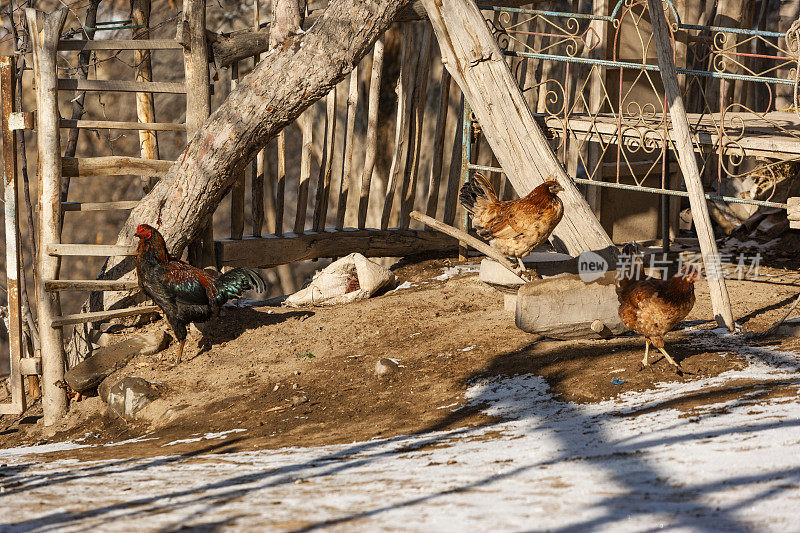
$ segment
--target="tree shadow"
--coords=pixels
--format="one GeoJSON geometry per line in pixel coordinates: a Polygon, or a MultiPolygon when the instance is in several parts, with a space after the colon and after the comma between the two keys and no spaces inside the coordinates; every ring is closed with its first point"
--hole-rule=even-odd
{"type": "MultiPolygon", "coordinates": [[[[737,512],[745,506],[774,497],[800,481],[800,467],[736,477],[735,472],[719,481],[685,484],[674,481],[647,455],[665,446],[696,443],[708,439],[739,434],[743,436],[781,428],[800,427],[800,420],[781,420],[705,429],[687,417],[669,426],[656,427],[646,435],[614,437],[613,426],[620,416],[633,417],[673,407],[681,400],[704,399],[713,401],[727,394],[753,393],[749,401],[759,398],[759,385],[743,387],[732,385],[713,393],[694,392],[632,409],[601,413],[556,399],[538,389],[518,391],[512,402],[516,412],[506,420],[499,418],[480,426],[441,431],[445,428],[461,425],[476,411],[498,403],[497,389],[487,388],[464,407],[449,412],[417,433],[341,446],[306,459],[255,472],[240,474],[186,488],[168,489],[149,495],[78,512],[56,511],[46,515],[7,524],[15,532],[74,526],[89,519],[108,523],[122,519],[141,518],[158,513],[183,512],[192,523],[252,493],[275,487],[287,487],[298,481],[340,475],[384,461],[399,460],[404,454],[472,437],[486,436],[488,431],[505,428],[511,419],[521,439],[544,431],[557,442],[556,450],[540,455],[516,457],[518,465],[510,470],[484,475],[445,490],[428,490],[419,496],[383,504],[298,528],[295,532],[323,529],[442,499],[455,494],[492,487],[505,480],[519,478],[536,469],[578,460],[603,474],[615,491],[596,502],[587,514],[593,518],[567,517],[569,524],[554,531],[581,531],[612,527],[638,516],[672,516],[672,528],[702,531],[750,531],[750,525],[737,518],[737,512]],[[743,502],[717,506],[707,503],[717,491],[767,482],[778,478],[786,482],[759,491],[743,502]]],[[[58,483],[132,471],[153,470],[164,465],[228,446],[235,438],[194,453],[145,461],[125,460],[110,464],[92,465],[68,472],[31,478],[6,493],[14,494],[58,483]]],[[[522,376],[535,376],[553,353],[531,354],[536,346],[495,356],[487,367],[466,379],[466,384],[487,381],[510,388],[522,376]]],[[[598,355],[597,350],[584,350],[560,355],[584,362],[598,355]]],[[[781,385],[795,385],[799,380],[780,380],[781,385]]],[[[489,436],[485,446],[490,446],[494,439],[489,436]]],[[[716,416],[711,412],[697,417],[716,416]]]]}

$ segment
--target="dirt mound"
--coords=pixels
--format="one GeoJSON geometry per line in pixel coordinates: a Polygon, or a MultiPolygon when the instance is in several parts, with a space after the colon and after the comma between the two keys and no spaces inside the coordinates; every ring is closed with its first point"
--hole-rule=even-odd
{"type": "MultiPolygon", "coordinates": [[[[97,396],[72,405],[66,421],[54,429],[43,429],[40,424],[18,424],[0,436],[0,448],[44,440],[77,440],[89,444],[140,438],[137,444],[125,447],[125,456],[210,451],[201,438],[208,433],[233,432],[221,449],[232,450],[341,443],[481,424],[488,420],[475,408],[452,411],[469,384],[482,377],[532,374],[544,376],[555,393],[573,402],[594,402],[628,392],[651,388],[655,382],[690,380],[711,376],[746,364],[730,346],[709,346],[695,341],[691,332],[674,332],[667,339],[669,351],[691,374],[680,377],[660,358],[651,368],[639,371],[643,342],[635,336],[622,336],[606,341],[555,342],[524,333],[515,327],[512,313],[503,310],[503,294],[478,281],[474,266],[466,267],[446,258],[398,266],[395,270],[402,287],[371,299],[333,308],[283,309],[279,308],[225,309],[225,316],[203,328],[205,345],[201,350],[197,333],[189,339],[181,366],[169,368],[177,346],[171,346],[161,356],[135,357],[116,377],[138,376],[158,383],[163,396],[141,411],[141,419],[130,424],[106,413],[105,405],[97,396]],[[397,370],[379,378],[374,371],[377,361],[387,357],[398,363],[397,370]]],[[[751,282],[733,282],[731,286],[737,317],[754,308],[760,288],[751,282]]],[[[714,327],[698,318],[711,316],[705,283],[698,284],[698,303],[684,325],[714,327]]],[[[115,447],[70,450],[71,457],[113,456],[115,447]]],[[[751,322],[768,324],[781,309],[767,308],[751,322]]],[[[790,284],[768,292],[773,303],[785,291],[787,297],[795,292],[790,284]]],[[[681,404],[687,411],[701,404],[714,402],[714,395],[681,404]]],[[[163,321],[147,327],[165,328],[163,321]]]]}

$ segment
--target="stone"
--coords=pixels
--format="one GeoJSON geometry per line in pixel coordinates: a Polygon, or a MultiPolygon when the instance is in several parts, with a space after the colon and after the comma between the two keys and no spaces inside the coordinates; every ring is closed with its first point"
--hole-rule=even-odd
{"type": "Polygon", "coordinates": [[[381,358],[375,365],[375,374],[379,377],[387,377],[391,375],[396,373],[399,369],[398,363],[393,360],[389,358],[381,358]]]}
{"type": "Polygon", "coordinates": [[[585,282],[576,275],[567,275],[529,282],[519,289],[515,316],[517,327],[527,332],[539,334],[558,339],[579,338],[604,338],[624,332],[627,328],[622,323],[618,313],[618,302],[616,294],[616,271],[610,271],[590,283],[585,282]]]}
{"type": "Polygon", "coordinates": [[[800,319],[796,318],[786,320],[782,325],[778,327],[775,333],[779,336],[787,336],[800,337],[800,319]]]}
{"type": "Polygon", "coordinates": [[[105,378],[124,366],[134,357],[138,355],[152,355],[166,348],[169,342],[169,337],[164,330],[152,333],[136,335],[117,343],[96,349],[92,355],[65,373],[65,381],[70,387],[77,392],[89,391],[97,387],[105,378]]]}
{"type": "Polygon", "coordinates": [[[303,395],[294,395],[290,398],[290,402],[292,406],[295,406],[303,404],[308,402],[309,401],[308,397],[307,397],[303,395]]]}
{"type": "Polygon", "coordinates": [[[135,419],[135,415],[147,405],[160,396],[160,393],[154,384],[140,377],[126,377],[113,386],[109,391],[108,400],[108,410],[118,416],[127,420],[135,419]]]}

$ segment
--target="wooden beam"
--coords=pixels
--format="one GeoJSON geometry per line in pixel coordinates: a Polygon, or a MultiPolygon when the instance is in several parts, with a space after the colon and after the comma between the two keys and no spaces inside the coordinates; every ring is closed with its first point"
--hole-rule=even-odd
{"type": "Polygon", "coordinates": [[[83,91],[91,91],[138,92],[164,93],[175,94],[186,94],[187,90],[183,83],[171,82],[143,82],[120,80],[90,80],[68,79],[58,79],[57,86],[58,90],[83,91]]]}
{"type": "MultiPolygon", "coordinates": [[[[57,279],[60,268],[60,258],[51,256],[43,251],[47,244],[58,244],[61,239],[61,180],[62,172],[61,149],[59,133],[60,122],[57,85],[57,43],[69,10],[65,8],[47,14],[32,8],[26,8],[25,13],[30,33],[36,89],[38,130],[39,172],[38,192],[39,198],[39,242],[37,262],[37,276],[41,279],[57,279]]],[[[52,323],[54,317],[61,314],[60,298],[58,294],[45,291],[41,282],[36,286],[41,351],[42,351],[43,374],[42,378],[44,425],[49,426],[55,424],[65,414],[67,406],[66,391],[57,384],[63,379],[65,368],[65,359],[62,328],[54,327],[52,323]]]]}
{"type": "Polygon", "coordinates": [[[173,39],[152,39],[140,40],[60,40],[58,44],[58,51],[105,50],[184,50],[180,43],[173,39]]]}
{"type": "Polygon", "coordinates": [[[142,306],[142,307],[119,309],[114,310],[73,314],[58,317],[53,321],[53,325],[62,326],[85,323],[106,321],[118,318],[147,314],[154,314],[160,312],[160,308],[156,306],[142,306]]]}
{"type": "Polygon", "coordinates": [[[171,167],[174,161],[155,160],[122,156],[101,156],[103,157],[79,158],[62,158],[62,171],[64,176],[79,177],[113,176],[124,175],[163,176],[171,167]]]}
{"type": "Polygon", "coordinates": [[[323,233],[309,232],[299,235],[278,237],[248,238],[240,240],[216,240],[217,256],[221,267],[247,266],[254,268],[269,268],[279,265],[305,260],[346,255],[355,252],[371,257],[403,256],[432,251],[453,251],[457,249],[457,241],[448,236],[429,231],[392,229],[388,230],[358,229],[346,229],[342,231],[327,231],[323,233]]]}
{"type": "Polygon", "coordinates": [[[21,262],[19,213],[18,207],[17,152],[16,135],[10,127],[10,118],[15,100],[16,82],[16,63],[13,56],[5,56],[0,59],[0,94],[2,98],[2,137],[4,164],[4,184],[6,279],[8,306],[8,332],[10,355],[10,374],[8,379],[12,400],[7,413],[20,414],[27,408],[20,362],[23,355],[23,341],[21,299],[19,277],[24,275],[21,262]]]}
{"type": "Polygon", "coordinates": [[[66,212],[85,211],[129,210],[135,208],[139,201],[135,200],[128,201],[104,202],[62,202],[62,210],[66,212]]]}
{"type": "Polygon", "coordinates": [[[519,269],[504,256],[495,249],[486,243],[457,228],[450,226],[417,211],[410,212],[410,218],[417,220],[434,229],[458,240],[483,253],[497,262],[515,275],[519,276],[519,269]]]}
{"type": "MultiPolygon", "coordinates": [[[[132,29],[132,38],[136,40],[149,40],[150,35],[149,28],[151,5],[151,0],[131,0],[130,5],[132,25],[139,28],[132,29]]],[[[153,77],[151,62],[151,54],[149,50],[133,50],[135,82],[153,82],[153,77]]],[[[137,119],[143,123],[156,123],[155,115],[154,98],[153,92],[136,92],[137,119]]],[[[159,160],[159,153],[157,135],[155,131],[147,129],[139,129],[140,156],[145,159],[159,160]]],[[[157,177],[142,175],[141,180],[143,194],[147,194],[157,182],[157,177]]]]}
{"type": "Polygon", "coordinates": [[[108,257],[119,256],[135,256],[137,252],[136,247],[129,247],[113,245],[98,245],[68,244],[61,243],[59,244],[50,244],[46,246],[46,252],[52,256],[108,257]]]}
{"type": "Polygon", "coordinates": [[[735,326],[729,297],[718,252],[690,133],[689,125],[679,87],[673,56],[674,51],[670,39],[669,32],[661,1],[657,0],[648,0],[651,21],[661,75],[665,90],[672,123],[672,134],[689,197],[695,227],[697,231],[708,281],[713,310],[718,324],[734,331],[735,326]]]}
{"type": "Polygon", "coordinates": [[[553,153],[543,132],[534,119],[500,49],[489,30],[482,14],[471,0],[422,0],[438,40],[445,66],[461,88],[495,155],[520,196],[526,195],[550,176],[556,177],[565,190],[560,195],[564,205],[565,216],[555,230],[551,239],[573,255],[588,250],[605,250],[606,255],[615,255],[617,250],[577,188],[569,178],[553,153]]]}
{"type": "MultiPolygon", "coordinates": [[[[186,124],[172,123],[164,123],[152,122],[148,123],[142,122],[113,121],[91,120],[83,120],[61,119],[60,128],[104,129],[144,130],[161,131],[186,131],[186,124]]],[[[32,126],[24,129],[35,129],[32,126]]]]}
{"type": "Polygon", "coordinates": [[[95,291],[117,291],[134,290],[138,288],[138,281],[102,280],[71,280],[53,279],[51,280],[43,280],[44,288],[47,292],[70,291],[84,292],[95,291]]]}

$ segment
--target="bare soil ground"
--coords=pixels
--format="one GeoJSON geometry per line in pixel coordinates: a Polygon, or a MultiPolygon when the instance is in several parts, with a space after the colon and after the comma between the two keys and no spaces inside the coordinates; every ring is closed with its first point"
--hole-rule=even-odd
{"type": "MultiPolygon", "coordinates": [[[[142,420],[130,424],[106,413],[105,404],[97,396],[72,404],[65,422],[54,428],[43,428],[34,415],[17,421],[10,417],[0,418],[0,448],[35,443],[80,439],[86,444],[120,441],[147,435],[147,440],[123,447],[93,447],[54,454],[81,459],[160,455],[167,452],[187,454],[343,443],[487,423],[489,419],[475,408],[457,410],[439,408],[459,403],[467,386],[479,378],[533,373],[546,379],[555,394],[573,403],[595,402],[628,392],[649,389],[655,382],[696,380],[746,365],[732,345],[709,346],[695,342],[687,331],[675,331],[667,337],[667,349],[691,373],[679,377],[662,358],[646,370],[639,370],[643,341],[632,335],[606,340],[550,341],[515,328],[513,313],[503,310],[503,294],[478,281],[476,273],[461,274],[445,280],[436,280],[446,267],[458,263],[452,259],[430,259],[396,266],[398,281],[410,281],[413,287],[389,292],[373,299],[332,308],[287,309],[283,308],[226,309],[225,316],[203,328],[211,347],[199,350],[199,334],[189,339],[181,366],[169,368],[177,348],[174,344],[161,355],[135,358],[118,376],[135,375],[160,384],[163,396],[141,411],[142,420]],[[375,363],[384,356],[398,360],[401,369],[387,379],[374,375],[375,363]],[[246,429],[212,445],[195,438],[207,433],[246,429]],[[196,441],[162,447],[177,440],[192,438],[196,441]]],[[[800,275],[780,267],[763,267],[761,281],[730,281],[729,285],[736,318],[748,330],[762,331],[783,315],[800,285],[800,275]]],[[[763,397],[797,395],[797,386],[738,382],[662,405],[692,412],[759,388],[763,397]]],[[[697,304],[680,328],[714,328],[706,282],[697,284],[697,304]]],[[[771,340],[774,347],[800,353],[800,338],[771,340]]],[[[147,327],[166,328],[162,320],[147,327]]]]}

